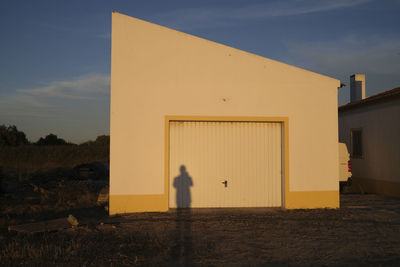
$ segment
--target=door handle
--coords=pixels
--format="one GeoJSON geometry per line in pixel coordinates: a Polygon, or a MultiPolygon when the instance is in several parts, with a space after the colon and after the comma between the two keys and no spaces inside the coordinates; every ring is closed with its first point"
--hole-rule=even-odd
{"type": "Polygon", "coordinates": [[[228,181],[226,180],[221,183],[224,184],[225,187],[227,187],[228,181]]]}

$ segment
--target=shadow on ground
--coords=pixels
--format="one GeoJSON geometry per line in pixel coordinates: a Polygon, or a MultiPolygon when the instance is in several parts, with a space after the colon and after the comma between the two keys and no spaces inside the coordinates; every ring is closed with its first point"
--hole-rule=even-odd
{"type": "Polygon", "coordinates": [[[7,218],[2,222],[0,240],[0,262],[7,265],[30,264],[36,265],[43,264],[83,264],[87,266],[122,265],[156,266],[165,265],[185,266],[196,265],[216,266],[225,265],[263,265],[267,264],[280,265],[395,265],[400,261],[400,199],[389,198],[375,195],[346,194],[341,196],[341,208],[336,210],[327,209],[309,210],[255,209],[207,209],[173,210],[167,213],[146,213],[109,217],[100,215],[92,221],[89,216],[86,223],[78,227],[56,232],[31,235],[14,233],[7,231],[7,218]]]}

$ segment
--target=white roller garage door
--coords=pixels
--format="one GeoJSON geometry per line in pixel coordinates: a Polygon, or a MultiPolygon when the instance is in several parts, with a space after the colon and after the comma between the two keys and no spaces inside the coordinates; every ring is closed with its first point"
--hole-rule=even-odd
{"type": "Polygon", "coordinates": [[[282,124],[278,122],[215,122],[193,121],[170,121],[169,188],[169,207],[173,208],[180,207],[268,207],[281,206],[281,200],[282,176],[281,171],[282,163],[282,124]]]}

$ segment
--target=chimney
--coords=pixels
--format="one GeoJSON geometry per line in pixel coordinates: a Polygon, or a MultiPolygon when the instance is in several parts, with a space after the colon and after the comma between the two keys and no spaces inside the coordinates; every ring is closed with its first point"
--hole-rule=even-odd
{"type": "Polygon", "coordinates": [[[351,76],[350,77],[350,102],[361,101],[359,100],[365,99],[365,74],[355,74],[351,76]]]}

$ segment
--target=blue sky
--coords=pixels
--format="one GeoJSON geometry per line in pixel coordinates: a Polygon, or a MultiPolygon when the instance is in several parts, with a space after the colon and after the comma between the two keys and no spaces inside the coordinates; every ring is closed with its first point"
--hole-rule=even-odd
{"type": "MultiPolygon", "coordinates": [[[[96,0],[1,0],[0,6],[0,124],[15,125],[33,141],[50,133],[76,143],[94,139],[100,134],[109,134],[110,60],[111,14],[113,10],[230,46],[336,78],[347,84],[352,73],[366,73],[366,92],[367,96],[400,86],[400,0],[249,0],[156,1],[122,0],[106,1],[96,0]]],[[[348,86],[339,90],[339,104],[349,102],[348,86]]]]}

